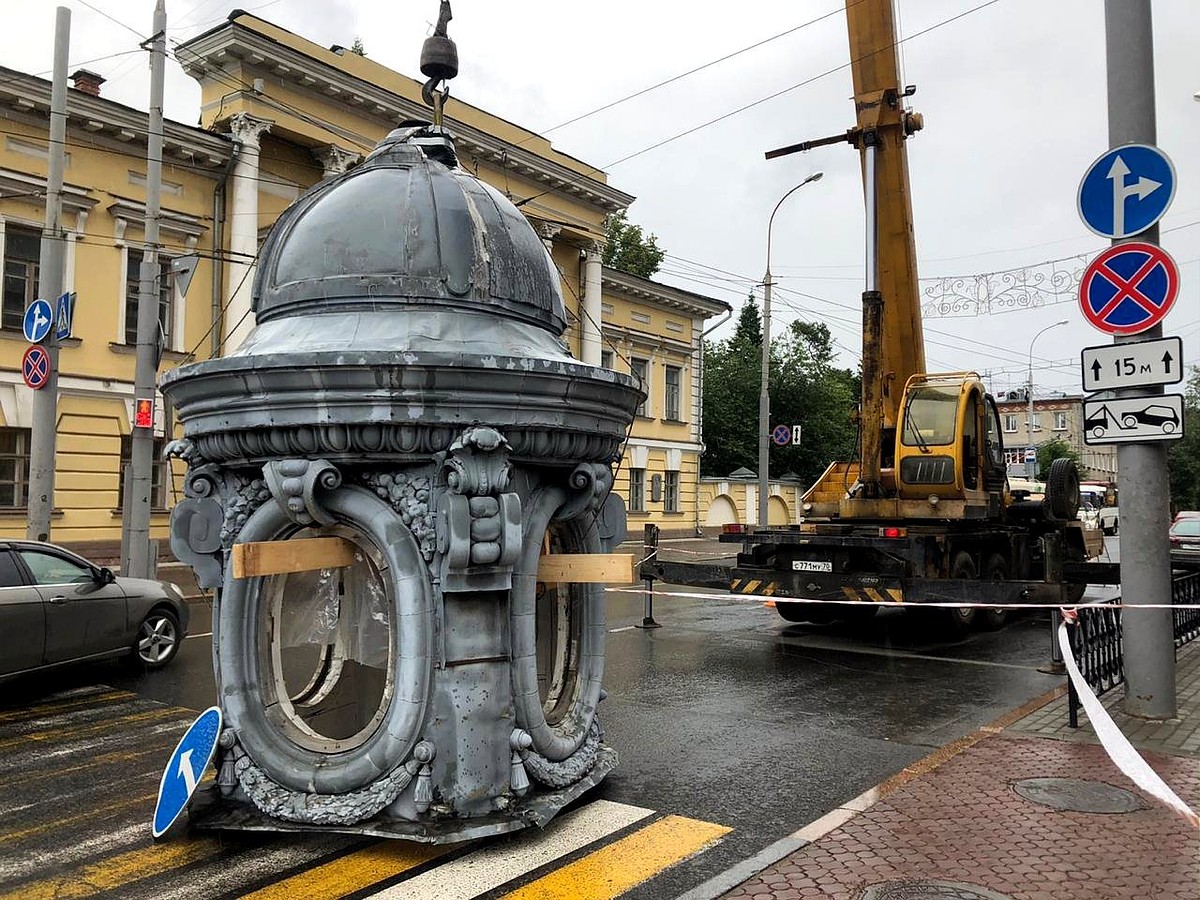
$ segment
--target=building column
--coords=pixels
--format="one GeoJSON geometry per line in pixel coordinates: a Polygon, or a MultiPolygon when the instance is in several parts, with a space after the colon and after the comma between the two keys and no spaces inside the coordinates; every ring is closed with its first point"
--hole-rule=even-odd
{"type": "Polygon", "coordinates": [[[547,251],[553,259],[554,240],[561,231],[563,226],[551,223],[538,221],[535,225],[535,229],[547,251]]]}
{"type": "Polygon", "coordinates": [[[339,176],[345,173],[362,159],[362,155],[345,149],[331,143],[325,147],[314,150],[313,154],[322,165],[323,169],[323,178],[327,179],[339,176]]]}
{"type": "Polygon", "coordinates": [[[601,366],[601,331],[602,305],[601,301],[602,285],[602,256],[603,244],[599,242],[591,242],[585,250],[585,280],[583,304],[581,319],[581,358],[586,365],[601,366]]]}
{"type": "Polygon", "coordinates": [[[229,233],[230,258],[222,324],[222,355],[227,354],[239,346],[256,324],[251,310],[251,291],[255,269],[253,262],[258,250],[258,218],[259,158],[261,135],[270,129],[273,122],[239,112],[229,119],[230,132],[239,146],[238,158],[231,177],[233,182],[229,233]]]}

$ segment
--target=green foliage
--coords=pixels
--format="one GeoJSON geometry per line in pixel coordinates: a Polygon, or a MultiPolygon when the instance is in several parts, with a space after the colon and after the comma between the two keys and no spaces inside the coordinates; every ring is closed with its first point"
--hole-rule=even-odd
{"type": "Polygon", "coordinates": [[[1194,510],[1200,509],[1200,367],[1192,366],[1184,396],[1184,407],[1183,438],[1170,444],[1168,454],[1168,468],[1172,510],[1177,511],[1181,509],[1194,510]]]}
{"type": "Polygon", "coordinates": [[[627,221],[626,212],[622,211],[605,219],[606,242],[602,258],[604,265],[644,278],[648,278],[658,271],[666,252],[658,247],[655,234],[645,235],[642,228],[627,221]]]}
{"type": "MultiPolygon", "coordinates": [[[[779,339],[772,341],[770,390],[772,424],[800,425],[801,440],[785,447],[770,446],[771,473],[774,478],[793,471],[805,485],[812,483],[833,460],[854,458],[857,434],[850,418],[859,400],[860,382],[856,373],[835,367],[832,337],[824,323],[794,322],[779,339]]],[[[742,309],[734,335],[726,341],[706,344],[704,379],[704,437],[706,450],[701,462],[702,475],[726,475],[742,465],[757,472],[758,434],[758,402],[761,366],[761,323],[757,308],[750,298],[742,309]]]]}
{"type": "Polygon", "coordinates": [[[367,56],[365,49],[360,37],[356,36],[350,48],[350,52],[363,57],[367,56]]]}
{"type": "Polygon", "coordinates": [[[1079,455],[1068,442],[1060,438],[1054,438],[1037,447],[1037,462],[1039,479],[1044,480],[1048,477],[1050,466],[1055,459],[1064,458],[1072,460],[1077,467],[1081,464],[1079,455]]]}

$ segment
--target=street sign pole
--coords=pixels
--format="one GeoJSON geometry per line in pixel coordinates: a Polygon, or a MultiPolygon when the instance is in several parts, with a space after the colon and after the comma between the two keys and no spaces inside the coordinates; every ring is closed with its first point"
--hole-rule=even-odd
{"type": "MultiPolygon", "coordinates": [[[[135,406],[144,398],[153,398],[157,380],[160,282],[159,247],[159,227],[163,129],[163,110],[166,14],[163,0],[158,0],[154,13],[151,41],[151,77],[147,159],[145,245],[141,263],[137,310],[137,344],[135,362],[135,406]]],[[[123,547],[122,560],[128,560],[129,576],[151,578],[150,529],[154,434],[152,417],[147,427],[140,427],[137,419],[131,424],[130,503],[124,512],[126,541],[123,547]]]]}
{"type": "MultiPolygon", "coordinates": [[[[45,222],[39,256],[39,294],[53,302],[63,291],[65,236],[61,221],[67,109],[67,77],[70,23],[70,9],[57,7],[50,117],[45,222]]],[[[52,327],[43,342],[48,358],[49,370],[45,387],[36,391],[33,398],[27,508],[27,538],[34,540],[49,540],[54,494],[57,417],[58,343],[52,327]]]]}
{"type": "MultiPolygon", "coordinates": [[[[1166,443],[1120,443],[1117,452],[1121,496],[1119,537],[1124,641],[1125,711],[1130,715],[1155,719],[1173,717],[1177,712],[1171,593],[1171,570],[1167,532],[1169,524],[1169,491],[1166,443]],[[1134,609],[1138,604],[1165,604],[1167,609],[1134,609]]],[[[1105,0],[1105,16],[1109,137],[1111,147],[1131,143],[1156,144],[1153,36],[1150,0],[1105,0]]],[[[1163,337],[1160,323],[1136,336],[1116,336],[1114,343],[1163,337]]],[[[1161,386],[1117,391],[1117,397],[1162,394],[1161,386]]],[[[1141,241],[1158,245],[1158,227],[1156,223],[1136,236],[1141,241]]]]}

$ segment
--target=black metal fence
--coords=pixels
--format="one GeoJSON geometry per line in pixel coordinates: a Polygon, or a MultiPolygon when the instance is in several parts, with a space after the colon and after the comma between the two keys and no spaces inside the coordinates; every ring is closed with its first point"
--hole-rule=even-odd
{"type": "MultiPolygon", "coordinates": [[[[1087,684],[1098,697],[1123,682],[1123,644],[1120,602],[1118,598],[1111,601],[1078,607],[1078,623],[1068,626],[1070,642],[1076,660],[1087,684]]],[[[1173,578],[1172,586],[1172,604],[1180,608],[1173,609],[1174,640],[1177,648],[1200,636],[1200,571],[1173,578]]],[[[1073,685],[1068,682],[1069,705],[1069,727],[1078,728],[1079,699],[1073,685]]]]}

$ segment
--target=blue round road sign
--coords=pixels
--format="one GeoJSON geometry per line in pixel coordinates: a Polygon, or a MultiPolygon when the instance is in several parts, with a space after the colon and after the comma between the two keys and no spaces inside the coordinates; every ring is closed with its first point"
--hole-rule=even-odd
{"type": "Polygon", "coordinates": [[[1154,225],[1166,211],[1174,197],[1176,177],[1172,161],[1159,148],[1142,144],[1129,144],[1112,149],[1094,161],[1085,174],[1080,184],[1077,197],[1077,207],[1084,224],[1093,232],[1107,238],[1118,239],[1133,236],[1154,225]]]}
{"type": "Polygon", "coordinates": [[[1157,245],[1141,242],[1129,242],[1116,245],[1100,254],[1085,271],[1080,286],[1080,301],[1082,312],[1091,324],[1103,332],[1114,335],[1127,335],[1140,333],[1158,324],[1172,307],[1178,292],[1179,279],[1177,266],[1171,257],[1157,245]]]}
{"type": "Polygon", "coordinates": [[[23,330],[26,340],[31,343],[39,343],[46,338],[50,331],[54,320],[54,314],[51,306],[45,299],[36,299],[27,307],[23,321],[23,330]]]}
{"type": "Polygon", "coordinates": [[[775,427],[772,433],[772,440],[777,445],[783,446],[788,444],[791,440],[791,428],[783,423],[775,427]]]}
{"type": "Polygon", "coordinates": [[[159,838],[167,831],[186,807],[190,798],[211,761],[221,729],[222,717],[220,709],[214,706],[202,712],[180,740],[170,758],[161,779],[157,802],[152,823],[153,838],[159,838]]]}
{"type": "Polygon", "coordinates": [[[26,350],[22,361],[22,375],[27,386],[35,390],[43,388],[49,379],[50,369],[50,362],[48,353],[44,348],[38,345],[33,345],[26,350]]]}

